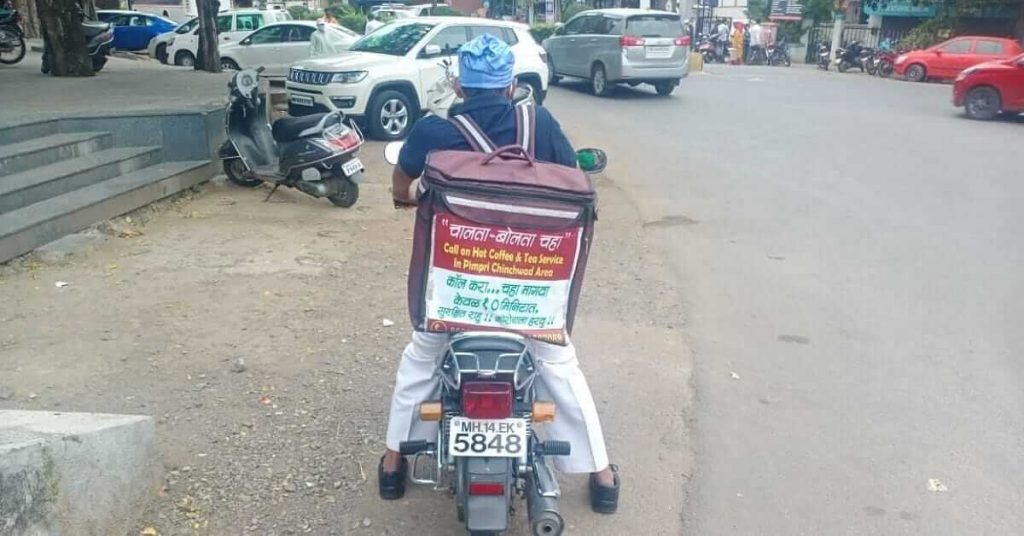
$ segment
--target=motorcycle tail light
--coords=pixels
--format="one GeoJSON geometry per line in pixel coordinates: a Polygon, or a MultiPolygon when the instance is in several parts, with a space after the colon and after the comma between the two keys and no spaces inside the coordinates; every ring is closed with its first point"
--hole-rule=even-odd
{"type": "Polygon", "coordinates": [[[690,36],[682,36],[676,38],[674,42],[675,46],[691,46],[691,40],[690,36]]]}
{"type": "Polygon", "coordinates": [[[504,495],[505,488],[503,483],[476,482],[471,482],[469,485],[469,495],[484,496],[497,496],[504,495]]]}
{"type": "Polygon", "coordinates": [[[352,129],[345,129],[345,131],[336,135],[326,137],[325,139],[328,144],[341,151],[347,151],[359,146],[362,143],[360,138],[352,129]]]}
{"type": "Polygon", "coordinates": [[[512,413],[513,403],[512,384],[504,382],[466,382],[462,388],[462,406],[465,416],[472,419],[501,419],[509,417],[512,413]]]}

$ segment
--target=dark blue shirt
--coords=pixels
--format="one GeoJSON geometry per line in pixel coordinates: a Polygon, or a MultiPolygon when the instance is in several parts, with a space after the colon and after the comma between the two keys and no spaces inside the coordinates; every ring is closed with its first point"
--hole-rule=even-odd
{"type": "MultiPolygon", "coordinates": [[[[414,125],[400,153],[398,166],[410,177],[419,177],[423,172],[428,153],[435,150],[473,150],[460,131],[447,120],[432,115],[423,118],[414,125]]],[[[508,98],[498,95],[479,95],[466,100],[461,106],[459,113],[471,117],[497,147],[515,144],[516,138],[516,124],[513,104],[508,98]]],[[[538,106],[536,110],[536,129],[535,156],[538,160],[576,168],[576,154],[557,121],[545,108],[538,106]]]]}

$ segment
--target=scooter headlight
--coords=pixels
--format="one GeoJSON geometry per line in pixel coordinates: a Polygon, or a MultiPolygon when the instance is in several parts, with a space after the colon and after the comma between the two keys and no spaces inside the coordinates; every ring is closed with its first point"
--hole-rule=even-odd
{"type": "Polygon", "coordinates": [[[367,76],[367,71],[351,71],[347,72],[343,72],[332,74],[331,83],[348,84],[354,84],[363,81],[367,76]]]}

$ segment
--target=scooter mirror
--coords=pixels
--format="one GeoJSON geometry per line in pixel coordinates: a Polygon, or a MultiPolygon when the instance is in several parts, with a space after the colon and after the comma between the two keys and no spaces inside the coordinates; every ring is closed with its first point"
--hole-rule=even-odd
{"type": "Polygon", "coordinates": [[[403,147],[405,142],[399,141],[389,143],[385,146],[384,153],[385,160],[392,165],[397,165],[402,147],[403,147]]]}
{"type": "Polygon", "coordinates": [[[577,151],[577,162],[581,170],[589,174],[596,174],[604,171],[607,165],[607,156],[604,150],[592,148],[585,148],[577,151]]]}

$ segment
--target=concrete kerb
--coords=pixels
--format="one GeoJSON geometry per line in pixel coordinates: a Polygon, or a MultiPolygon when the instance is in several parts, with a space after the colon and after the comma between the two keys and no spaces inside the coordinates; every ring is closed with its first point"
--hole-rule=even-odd
{"type": "Polygon", "coordinates": [[[161,471],[155,440],[155,425],[152,418],[145,416],[0,410],[0,534],[8,535],[101,536],[126,533],[145,504],[160,485],[161,471]]]}

